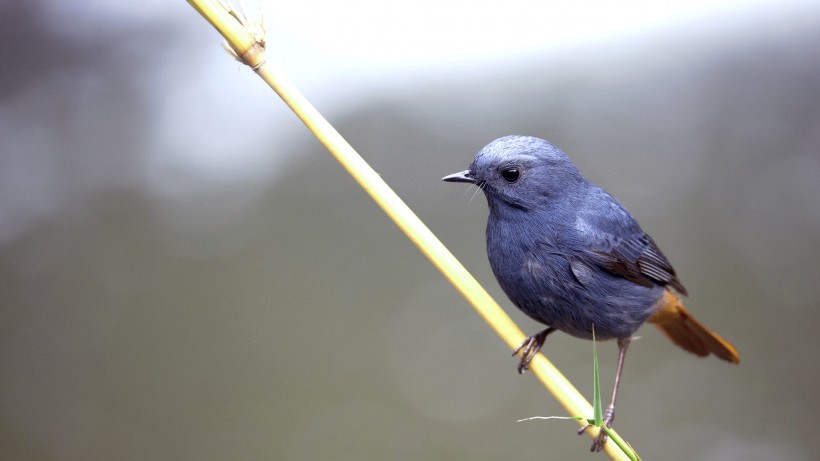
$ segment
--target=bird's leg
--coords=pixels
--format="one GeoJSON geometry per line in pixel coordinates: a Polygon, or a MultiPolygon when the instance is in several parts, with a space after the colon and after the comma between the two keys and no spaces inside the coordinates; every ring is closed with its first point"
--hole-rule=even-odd
{"type": "MultiPolygon", "coordinates": [[[[619,387],[622,370],[627,349],[632,338],[627,337],[618,339],[619,355],[617,365],[613,392],[611,402],[604,412],[603,418],[604,424],[607,428],[610,428],[614,419],[615,404],[619,387]]],[[[595,438],[591,447],[591,451],[596,452],[601,451],[608,437],[604,431],[600,430],[598,435],[595,438]]],[[[584,433],[586,429],[593,425],[587,424],[577,431],[579,435],[584,433]]]]}
{"type": "Polygon", "coordinates": [[[513,357],[523,350],[520,362],[517,368],[519,373],[522,374],[527,370],[530,363],[534,357],[541,349],[547,336],[556,329],[552,327],[550,327],[534,335],[527,337],[517,349],[512,353],[513,357]]]}

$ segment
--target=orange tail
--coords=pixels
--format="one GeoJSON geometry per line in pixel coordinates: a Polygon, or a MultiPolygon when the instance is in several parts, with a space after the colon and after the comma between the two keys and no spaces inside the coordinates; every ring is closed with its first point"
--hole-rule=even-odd
{"type": "Polygon", "coordinates": [[[739,355],[735,348],[729,343],[697,321],[684,307],[679,298],[673,293],[667,290],[663,298],[659,301],[660,307],[648,321],[655,324],[670,340],[682,348],[699,356],[706,356],[711,353],[722,359],[732,363],[739,363],[739,355]]]}

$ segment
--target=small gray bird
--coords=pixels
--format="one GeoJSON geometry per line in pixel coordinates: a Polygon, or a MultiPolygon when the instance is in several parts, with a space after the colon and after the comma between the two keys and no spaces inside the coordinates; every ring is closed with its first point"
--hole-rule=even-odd
{"type": "MultiPolygon", "coordinates": [[[[597,340],[617,339],[619,353],[612,399],[604,414],[606,426],[611,427],[625,355],[632,335],[646,321],[653,323],[678,346],[700,356],[712,354],[732,363],[739,363],[739,355],[734,347],[692,317],[671,289],[687,294],[668,260],[625,208],[609,194],[585,179],[565,153],[545,140],[527,136],[508,136],[493,141],[478,152],[469,169],[444,177],[442,181],[474,183],[485,193],[489,208],[486,236],[489,261],[494,274],[503,290],[514,304],[530,317],[549,327],[525,340],[513,354],[522,353],[517,371],[523,373],[550,333],[559,330],[579,338],[592,339],[593,326],[597,340]]],[[[607,439],[602,430],[593,442],[592,451],[600,451],[607,439]]],[[[581,435],[588,425],[578,430],[581,435]]]]}

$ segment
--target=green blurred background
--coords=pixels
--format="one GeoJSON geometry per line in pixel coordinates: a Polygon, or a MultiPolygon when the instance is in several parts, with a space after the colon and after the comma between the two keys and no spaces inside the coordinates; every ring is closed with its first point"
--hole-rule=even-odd
{"type": "MultiPolygon", "coordinates": [[[[560,415],[563,411],[532,375],[519,376],[505,346],[260,81],[221,52],[216,33],[183,2],[157,2],[124,20],[115,10],[93,18],[73,2],[0,2],[0,328],[0,460],[175,459],[394,460],[604,459],[587,453],[590,439],[576,436],[569,422],[515,422],[529,416],[560,415]],[[169,7],[166,17],[145,11],[169,7]]],[[[819,459],[813,418],[820,409],[820,308],[820,9],[816,3],[790,2],[779,7],[737,4],[727,13],[699,16],[606,38],[513,55],[358,75],[355,70],[330,79],[309,70],[317,65],[279,41],[270,41],[330,120],[530,334],[541,328],[511,307],[490,273],[484,248],[485,202],[473,189],[438,182],[443,175],[465,168],[479,147],[504,134],[527,134],[548,138],[568,152],[586,176],[622,200],[671,259],[690,293],[689,310],[739,347],[740,367],[681,352],[649,325],[629,352],[615,426],[645,459],[682,460],[819,459]]],[[[547,354],[587,396],[591,396],[591,343],[556,334],[544,346],[547,354]]],[[[616,347],[606,342],[600,348],[604,394],[610,393],[616,347]]],[[[311,18],[296,18],[293,28],[307,28],[311,18]]]]}

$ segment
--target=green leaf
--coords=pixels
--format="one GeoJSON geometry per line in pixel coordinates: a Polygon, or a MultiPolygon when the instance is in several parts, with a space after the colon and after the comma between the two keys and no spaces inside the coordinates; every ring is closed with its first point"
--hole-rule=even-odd
{"type": "Polygon", "coordinates": [[[594,384],[593,401],[593,412],[594,425],[600,428],[604,426],[602,405],[600,391],[599,369],[597,351],[597,346],[595,336],[594,324],[592,325],[593,347],[594,384]]]}

